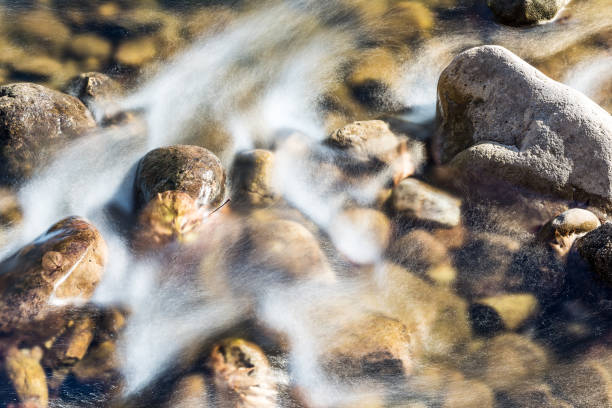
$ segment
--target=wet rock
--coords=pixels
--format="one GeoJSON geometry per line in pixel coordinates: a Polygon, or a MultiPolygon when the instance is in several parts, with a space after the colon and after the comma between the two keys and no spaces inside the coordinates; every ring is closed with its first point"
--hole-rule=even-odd
{"type": "Polygon", "coordinates": [[[307,228],[295,221],[277,218],[261,217],[250,222],[248,236],[251,249],[248,256],[247,262],[254,270],[261,274],[262,279],[268,278],[275,283],[294,280],[309,279],[319,280],[323,282],[332,282],[336,279],[325,255],[321,249],[317,240],[307,228]]]}
{"type": "Polygon", "coordinates": [[[156,149],[151,151],[140,161],[137,171],[135,185],[137,205],[141,206],[155,198],[158,194],[168,191],[175,191],[185,193],[199,206],[212,210],[221,204],[225,198],[226,182],[226,176],[225,171],[217,157],[206,149],[198,146],[184,145],[176,145],[156,149]]]}
{"type": "Polygon", "coordinates": [[[139,250],[152,250],[160,248],[173,242],[186,243],[191,242],[196,239],[199,233],[198,229],[207,214],[189,194],[177,191],[167,191],[158,194],[144,207],[139,216],[133,239],[134,247],[139,250]]]}
{"type": "Polygon", "coordinates": [[[52,226],[47,232],[25,247],[5,260],[0,265],[0,332],[5,332],[20,328],[28,324],[37,325],[51,313],[62,309],[63,306],[76,302],[84,302],[90,298],[103,273],[106,260],[106,244],[97,230],[85,220],[72,216],[63,220],[52,226]]]}
{"type": "Polygon", "coordinates": [[[584,356],[572,362],[558,365],[550,373],[550,381],[557,394],[577,408],[605,407],[612,405],[612,360],[608,351],[605,349],[597,353],[588,353],[584,356]]]}
{"type": "Polygon", "coordinates": [[[23,349],[11,348],[7,353],[5,360],[5,369],[8,377],[11,381],[21,403],[26,404],[32,404],[33,407],[44,408],[48,407],[48,391],[45,373],[40,363],[43,354],[39,346],[32,349],[23,349]]]}
{"type": "Polygon", "coordinates": [[[88,33],[75,36],[71,39],[69,48],[72,55],[80,59],[95,58],[104,62],[109,60],[112,52],[112,44],[105,38],[92,34],[88,33]]]}
{"type": "Polygon", "coordinates": [[[149,37],[145,37],[137,39],[128,40],[120,44],[115,54],[115,59],[118,64],[130,67],[139,67],[146,63],[150,62],[157,56],[157,47],[154,39],[149,37]]]}
{"type": "Polygon", "coordinates": [[[393,3],[393,6],[388,9],[385,15],[385,23],[382,27],[383,40],[396,39],[405,42],[414,42],[425,36],[434,27],[435,21],[435,15],[428,7],[431,2],[411,1],[399,1],[393,3]]]}
{"type": "Polygon", "coordinates": [[[394,189],[390,199],[391,207],[396,213],[413,220],[446,227],[454,227],[460,224],[461,218],[461,201],[454,197],[423,182],[413,178],[408,178],[401,181],[394,189]]]}
{"type": "MultiPolygon", "coordinates": [[[[566,86],[551,80],[509,51],[499,46],[480,46],[459,54],[443,72],[438,83],[438,128],[434,137],[433,153],[438,163],[449,163],[475,190],[474,184],[483,184],[493,190],[503,185],[527,187],[535,191],[580,200],[588,200],[595,205],[612,206],[612,152],[609,148],[612,138],[612,119],[608,113],[582,94],[566,86]]],[[[475,192],[486,193],[487,188],[476,188],[475,192]]]]}
{"type": "Polygon", "coordinates": [[[0,171],[0,177],[3,184],[17,184],[31,176],[33,172],[47,160],[47,155],[57,149],[62,143],[78,137],[94,127],[95,122],[91,114],[79,100],[71,96],[57,92],[39,85],[28,83],[18,83],[0,87],[0,144],[2,148],[2,165],[0,171]]]}
{"type": "Polygon", "coordinates": [[[521,408],[530,408],[535,406],[543,408],[572,408],[574,406],[555,395],[549,385],[544,383],[522,386],[503,394],[502,400],[504,403],[502,406],[521,408]]]}
{"type": "Polygon", "coordinates": [[[21,206],[15,193],[11,190],[7,188],[0,188],[0,228],[9,228],[18,224],[21,222],[23,215],[21,206]]]}
{"type": "Polygon", "coordinates": [[[359,319],[350,321],[339,329],[335,335],[332,343],[321,358],[322,363],[326,370],[344,380],[362,380],[368,378],[374,378],[389,381],[397,381],[411,373],[414,365],[412,349],[414,345],[414,341],[408,328],[399,321],[379,314],[371,313],[359,319]]]}
{"type": "Polygon", "coordinates": [[[84,315],[69,321],[63,333],[56,336],[44,344],[47,349],[44,358],[45,367],[58,368],[65,366],[72,366],[84,357],[94,337],[95,323],[92,317],[85,314],[84,315]]]}
{"type": "Polygon", "coordinates": [[[503,334],[489,340],[482,351],[481,369],[481,377],[483,381],[497,392],[511,390],[522,384],[527,384],[543,377],[548,367],[548,357],[544,348],[523,336],[515,334],[503,334]]]}
{"type": "Polygon", "coordinates": [[[105,113],[117,105],[115,100],[122,95],[123,90],[120,84],[115,80],[104,74],[96,72],[91,72],[87,73],[83,73],[72,79],[67,88],[67,93],[80,99],[94,115],[99,123],[110,120],[109,115],[114,112],[105,113]]]}
{"type": "Polygon", "coordinates": [[[174,387],[170,400],[166,406],[169,408],[181,407],[179,408],[204,408],[208,407],[207,397],[207,389],[205,380],[203,375],[199,374],[193,374],[183,377],[174,387]]]}
{"type": "Polygon", "coordinates": [[[598,228],[601,224],[596,215],[587,210],[575,208],[566,211],[554,218],[541,229],[538,234],[538,240],[551,246],[560,256],[566,256],[576,239],[580,238],[590,231],[598,228]]]}
{"type": "Polygon", "coordinates": [[[570,0],[487,0],[487,4],[498,19],[502,22],[513,26],[517,26],[533,24],[544,22],[553,19],[557,14],[570,0]]]}
{"type": "Polygon", "coordinates": [[[345,210],[338,214],[332,223],[329,233],[337,249],[352,262],[362,264],[373,263],[380,259],[381,255],[385,252],[390,240],[391,230],[391,224],[389,220],[382,212],[373,209],[353,207],[345,210]]]}
{"type": "Polygon", "coordinates": [[[598,228],[590,232],[576,242],[577,249],[580,254],[591,266],[596,273],[606,282],[612,284],[612,223],[606,223],[598,228]]]}
{"type": "Polygon", "coordinates": [[[390,255],[393,261],[420,275],[425,275],[430,269],[450,262],[450,255],[448,250],[444,244],[431,233],[422,229],[415,229],[393,241],[392,245],[389,251],[390,255]]]}
{"type": "Polygon", "coordinates": [[[274,153],[270,151],[261,149],[257,149],[251,151],[243,152],[236,155],[232,168],[230,177],[232,189],[232,207],[243,206],[249,207],[256,206],[269,206],[276,202],[280,197],[273,185],[274,153]]]}
{"type": "Polygon", "coordinates": [[[397,135],[390,130],[387,123],[377,120],[356,122],[347,125],[333,132],[325,142],[329,145],[337,148],[347,153],[349,161],[349,166],[362,166],[375,169],[383,165],[389,168],[395,183],[415,173],[423,161],[423,146],[417,142],[411,141],[405,137],[397,135]]]}
{"type": "Polygon", "coordinates": [[[521,327],[528,319],[533,317],[538,309],[538,302],[534,295],[530,294],[506,294],[479,299],[470,306],[470,316],[473,328],[476,333],[482,335],[491,335],[502,330],[515,330],[521,327]]]}
{"type": "Polygon", "coordinates": [[[276,381],[274,377],[267,358],[263,351],[256,345],[242,339],[227,339],[214,346],[209,358],[208,366],[212,372],[215,391],[215,400],[218,401],[219,407],[243,408],[256,407],[276,407],[277,389],[276,381]]]}
{"type": "Polygon", "coordinates": [[[458,381],[452,381],[446,391],[443,408],[492,408],[496,406],[495,401],[495,396],[491,389],[485,384],[480,381],[465,379],[458,381]]]}
{"type": "Polygon", "coordinates": [[[47,51],[50,50],[56,53],[60,52],[70,40],[70,30],[52,13],[43,9],[39,9],[21,14],[17,17],[12,26],[12,34],[15,39],[26,44],[30,47],[39,47],[47,51]]]}
{"type": "Polygon", "coordinates": [[[11,67],[13,71],[13,76],[19,78],[24,78],[28,80],[41,81],[49,81],[61,72],[64,67],[60,61],[51,57],[43,55],[37,55],[29,56],[28,56],[11,61],[11,67]]]}
{"type": "Polygon", "coordinates": [[[111,341],[105,341],[93,347],[73,368],[72,372],[77,380],[81,383],[93,383],[98,382],[107,383],[113,383],[117,381],[120,368],[120,363],[117,354],[117,348],[115,343],[111,341]]]}

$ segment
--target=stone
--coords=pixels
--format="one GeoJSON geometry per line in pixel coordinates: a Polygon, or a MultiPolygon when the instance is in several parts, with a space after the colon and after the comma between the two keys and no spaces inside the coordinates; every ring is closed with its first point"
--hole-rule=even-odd
{"type": "Polygon", "coordinates": [[[26,404],[35,404],[34,406],[38,408],[46,408],[48,405],[48,390],[45,372],[40,363],[43,354],[41,349],[38,346],[31,349],[19,349],[12,347],[7,351],[4,365],[6,372],[21,403],[26,404]]]}
{"type": "Polygon", "coordinates": [[[138,219],[138,223],[134,232],[133,243],[135,248],[142,251],[157,249],[174,242],[185,243],[194,241],[199,236],[199,228],[206,214],[206,213],[189,194],[179,191],[167,191],[160,193],[148,203],[140,213],[138,219]]]}
{"type": "Polygon", "coordinates": [[[387,168],[395,185],[401,180],[415,173],[422,166],[424,159],[424,149],[421,143],[411,140],[404,136],[397,135],[391,131],[387,123],[379,120],[371,120],[351,123],[335,131],[326,139],[325,143],[345,153],[347,157],[339,157],[340,162],[351,171],[360,170],[377,170],[381,168],[387,168]]]}
{"type": "Polygon", "coordinates": [[[98,123],[104,123],[110,121],[114,113],[119,110],[116,99],[120,98],[123,93],[123,88],[117,81],[104,74],[96,72],[83,73],[72,79],[67,87],[67,93],[81,100],[94,115],[98,123]]]}
{"type": "Polygon", "coordinates": [[[269,279],[271,283],[279,283],[285,281],[295,281],[310,279],[329,283],[335,281],[335,275],[329,263],[316,238],[306,227],[295,221],[272,217],[260,217],[262,218],[250,220],[248,228],[248,239],[251,249],[247,256],[247,261],[251,268],[261,274],[261,279],[269,279]]]}
{"type": "Polygon", "coordinates": [[[95,323],[92,317],[86,313],[81,316],[69,321],[64,332],[53,338],[45,345],[47,349],[43,360],[46,367],[57,368],[61,368],[67,366],[72,366],[84,357],[94,337],[95,323]]]}
{"type": "Polygon", "coordinates": [[[215,395],[215,400],[220,408],[228,407],[236,408],[263,407],[277,407],[277,384],[268,360],[261,348],[255,344],[239,338],[230,338],[220,342],[213,347],[207,364],[212,373],[215,395]]]}
{"type": "Polygon", "coordinates": [[[596,215],[589,211],[583,209],[575,208],[566,211],[558,215],[545,225],[539,232],[537,237],[541,242],[549,244],[560,256],[564,256],[568,254],[576,239],[599,227],[601,224],[596,215]]]}
{"type": "Polygon", "coordinates": [[[118,64],[136,68],[152,61],[157,56],[157,46],[154,39],[149,37],[139,38],[125,41],[119,45],[115,53],[115,59],[118,64]]]}
{"type": "Polygon", "coordinates": [[[83,219],[76,217],[69,217],[55,224],[49,230],[34,241],[0,263],[0,331],[5,333],[29,325],[39,325],[49,314],[58,311],[73,303],[86,302],[92,295],[103,274],[107,253],[106,243],[95,227],[83,219]]]}
{"type": "Polygon", "coordinates": [[[497,392],[511,390],[521,385],[528,384],[543,377],[548,367],[549,358],[545,349],[528,338],[517,334],[510,333],[497,336],[488,341],[482,351],[479,370],[482,381],[497,392]]]}
{"type": "Polygon", "coordinates": [[[92,33],[88,33],[84,34],[76,35],[71,39],[69,47],[71,55],[84,60],[91,57],[96,58],[102,61],[107,61],[110,59],[112,52],[112,46],[111,42],[104,38],[92,33]]]}
{"type": "Polygon", "coordinates": [[[335,217],[329,229],[329,233],[337,249],[347,258],[353,263],[362,264],[374,263],[379,260],[386,250],[390,240],[391,232],[391,224],[386,215],[379,211],[367,208],[352,207],[343,211],[335,217]]]}
{"type": "Polygon", "coordinates": [[[270,151],[261,149],[254,150],[238,153],[235,157],[230,175],[232,206],[237,207],[243,206],[247,207],[270,206],[279,200],[280,196],[273,184],[274,158],[274,153],[270,151]]]}
{"type": "Polygon", "coordinates": [[[0,182],[4,184],[15,185],[32,176],[33,172],[48,160],[47,155],[54,152],[64,143],[80,136],[95,127],[95,122],[91,114],[79,100],[71,96],[37,85],[29,83],[18,83],[0,87],[0,146],[2,150],[2,166],[0,166],[0,182]]]}
{"type": "Polygon", "coordinates": [[[208,396],[205,378],[202,374],[190,374],[180,379],[174,387],[169,401],[166,408],[174,408],[178,407],[183,408],[205,408],[209,406],[207,400],[208,396]]]}
{"type": "Polygon", "coordinates": [[[71,38],[70,29],[64,24],[51,12],[41,8],[21,14],[16,18],[12,27],[12,34],[15,39],[26,44],[30,47],[40,47],[41,49],[55,53],[61,52],[71,38]]]}
{"type": "Polygon", "coordinates": [[[485,384],[476,380],[465,379],[457,381],[451,381],[446,391],[444,403],[441,408],[492,408],[496,406],[495,400],[495,396],[491,389],[485,384]]]}
{"type": "Polygon", "coordinates": [[[535,406],[543,408],[573,408],[574,406],[555,395],[549,385],[544,383],[538,383],[518,387],[505,393],[502,400],[506,403],[502,406],[510,406],[520,408],[530,408],[535,406]]]}
{"type": "Polygon", "coordinates": [[[64,67],[60,61],[51,57],[43,55],[28,55],[21,58],[11,61],[10,65],[13,71],[13,76],[19,78],[26,78],[27,80],[48,81],[60,73],[64,67]]]}
{"type": "Polygon", "coordinates": [[[612,284],[612,223],[606,223],[577,240],[576,245],[577,249],[580,254],[590,265],[600,278],[609,284],[612,284]]]}
{"type": "Polygon", "coordinates": [[[17,196],[11,189],[0,187],[0,228],[9,228],[18,225],[21,221],[23,216],[22,209],[17,196]]]}
{"type": "Polygon", "coordinates": [[[112,341],[107,340],[90,349],[83,359],[78,362],[71,370],[77,380],[82,383],[109,382],[115,382],[118,377],[120,369],[120,362],[118,357],[116,344],[112,341]]]}
{"type": "Polygon", "coordinates": [[[394,240],[389,251],[390,258],[395,262],[420,275],[425,275],[429,269],[442,265],[447,264],[451,261],[449,252],[445,245],[431,233],[423,229],[415,229],[394,240]]]}
{"type": "Polygon", "coordinates": [[[372,378],[390,382],[405,378],[412,373],[414,364],[412,348],[414,341],[408,328],[398,320],[375,313],[369,313],[355,320],[349,320],[346,324],[342,324],[335,333],[333,341],[327,347],[320,359],[323,366],[327,371],[344,380],[357,381],[372,378]]]}
{"type": "Polygon", "coordinates": [[[137,169],[135,187],[137,206],[141,206],[149,202],[159,194],[168,191],[175,191],[184,193],[191,197],[198,206],[211,211],[221,204],[225,198],[226,186],[226,176],[224,168],[218,158],[210,151],[202,147],[189,145],[174,145],[153,150],[146,154],[139,164],[137,169]]]}
{"type": "Polygon", "coordinates": [[[487,4],[497,18],[504,23],[513,26],[519,26],[540,23],[553,19],[559,12],[570,0],[487,0],[487,4]]]}
{"type": "Polygon", "coordinates": [[[513,331],[521,327],[528,319],[533,318],[538,310],[538,302],[533,294],[523,293],[515,293],[511,294],[503,294],[480,299],[474,302],[470,308],[470,316],[473,328],[476,333],[482,335],[492,335],[501,330],[508,330],[513,331]]]}
{"type": "Polygon", "coordinates": [[[579,92],[548,78],[505,48],[498,46],[480,46],[468,50],[458,55],[442,73],[438,83],[438,105],[437,126],[432,147],[433,155],[438,164],[450,163],[460,177],[469,182],[469,190],[478,193],[486,193],[486,189],[477,187],[482,183],[492,188],[500,185],[527,188],[537,192],[577,200],[589,201],[593,205],[608,207],[612,204],[612,119],[607,112],[579,92]]]}
{"type": "Polygon", "coordinates": [[[406,178],[394,187],[390,201],[391,209],[398,214],[407,218],[427,224],[432,224],[450,228],[459,225],[461,221],[461,200],[443,191],[437,189],[415,178],[406,178]]]}

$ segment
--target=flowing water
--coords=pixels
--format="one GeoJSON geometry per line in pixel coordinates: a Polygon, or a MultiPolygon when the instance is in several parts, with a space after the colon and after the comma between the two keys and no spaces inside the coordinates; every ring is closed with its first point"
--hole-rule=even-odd
{"type": "MultiPolygon", "coordinates": [[[[91,301],[100,306],[120,306],[130,311],[127,325],[119,339],[120,369],[125,383],[117,400],[155,399],[156,387],[185,367],[195,344],[205,344],[238,326],[257,325],[282,334],[286,346],[272,358],[275,379],[282,387],[299,389],[312,406],[358,406],[383,395],[394,407],[423,397],[435,401],[437,390],[418,393],[411,387],[384,391],[380,380],[367,378],[357,383],[328,376],[317,358],[336,338],[339,326],[359,320],[362,308],[405,320],[413,319],[422,346],[441,361],[459,361],[465,352],[452,351],[445,336],[434,333],[426,317],[414,317],[407,309],[428,310],[429,302],[413,293],[401,304],[402,288],[385,267],[385,249],[350,220],[340,217],[346,202],[374,205],[390,174],[375,174],[352,184],[319,164],[343,159],[320,143],[333,127],[325,101],[344,84],[346,69],[374,47],[395,52],[395,74],[385,93],[385,101],[374,107],[361,105],[343,119],[367,119],[388,113],[427,140],[435,114],[437,77],[456,54],[474,45],[501,44],[562,82],[597,100],[602,86],[612,80],[610,44],[612,4],[606,1],[575,0],[554,22],[529,28],[510,28],[495,23],[483,4],[427,3],[436,24],[421,31],[391,24],[376,14],[377,2],[291,0],[233,4],[235,15],[219,29],[196,38],[166,59],[157,59],[141,72],[114,70],[112,64],[99,67],[131,82],[129,92],[111,109],[137,112],[142,120],[97,130],[66,147],[55,161],[18,191],[24,215],[22,224],[10,232],[1,251],[4,257],[25,245],[58,220],[70,215],[85,216],[100,230],[109,247],[109,259],[103,279],[91,301]],[[193,266],[180,260],[147,259],[133,254],[121,220],[131,217],[133,180],[136,163],[152,148],[182,143],[200,143],[214,150],[228,169],[236,153],[253,148],[275,149],[274,184],[286,202],[304,216],[325,238],[321,241],[337,277],[335,282],[275,283],[261,277],[266,273],[248,265],[232,265],[231,285],[241,291],[218,291],[197,285],[180,272],[193,266]],[[353,263],[372,265],[372,282],[351,271],[353,263]],[[223,128],[209,146],[200,129],[223,128]]],[[[250,216],[225,221],[224,214],[214,214],[216,228],[240,231],[250,216]]],[[[60,406],[70,403],[98,406],[87,392],[52,402],[60,406]]],[[[0,1],[5,17],[24,12],[22,2],[0,1]]],[[[213,6],[181,4],[171,10],[183,16],[213,6]]],[[[293,399],[283,394],[278,405],[292,407],[293,399]]],[[[54,2],[41,2],[44,9],[56,13],[54,2]]],[[[490,266],[476,259],[471,263],[476,270],[490,266]]],[[[424,293],[434,303],[438,292],[424,293]]],[[[208,249],[223,254],[224,246],[208,249]]]]}

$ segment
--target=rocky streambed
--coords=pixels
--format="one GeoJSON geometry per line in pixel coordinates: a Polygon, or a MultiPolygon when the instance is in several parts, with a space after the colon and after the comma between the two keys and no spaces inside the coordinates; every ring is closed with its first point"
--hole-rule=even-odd
{"type": "Polygon", "coordinates": [[[267,2],[113,1],[37,1],[0,3],[0,336],[0,407],[612,407],[612,119],[610,115],[610,5],[604,1],[399,1],[267,2]]]}

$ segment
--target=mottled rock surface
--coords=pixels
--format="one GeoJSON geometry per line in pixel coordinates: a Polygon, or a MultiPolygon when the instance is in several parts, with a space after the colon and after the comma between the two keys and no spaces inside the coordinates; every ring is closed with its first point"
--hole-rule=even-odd
{"type": "Polygon", "coordinates": [[[608,113],[581,93],[550,79],[506,49],[498,46],[483,46],[470,49],[458,55],[442,73],[438,85],[438,127],[434,137],[433,154],[438,163],[450,163],[457,171],[459,175],[472,183],[484,180],[501,180],[512,185],[527,187],[541,193],[548,193],[568,198],[583,200],[608,207],[612,205],[612,119],[608,113]]]}
{"type": "Polygon", "coordinates": [[[607,223],[592,231],[580,239],[576,243],[578,251],[583,258],[586,259],[591,266],[605,282],[612,284],[612,223],[607,223]]]}
{"type": "Polygon", "coordinates": [[[561,9],[567,4],[569,0],[487,0],[487,4],[499,20],[504,23],[515,26],[534,24],[543,22],[554,18],[561,9]]]}
{"type": "Polygon", "coordinates": [[[0,332],[7,332],[25,325],[41,321],[50,313],[72,302],[83,302],[90,298],[103,274],[107,250],[105,242],[97,230],[85,220],[72,216],[63,220],[51,227],[47,232],[0,264],[0,332]]]}
{"type": "Polygon", "coordinates": [[[34,171],[48,160],[48,155],[57,149],[61,144],[82,135],[95,126],[95,122],[91,114],[82,102],[72,96],[55,91],[39,85],[28,83],[17,83],[0,87],[0,156],[2,160],[0,166],[0,183],[15,185],[31,176],[34,171]]]}

